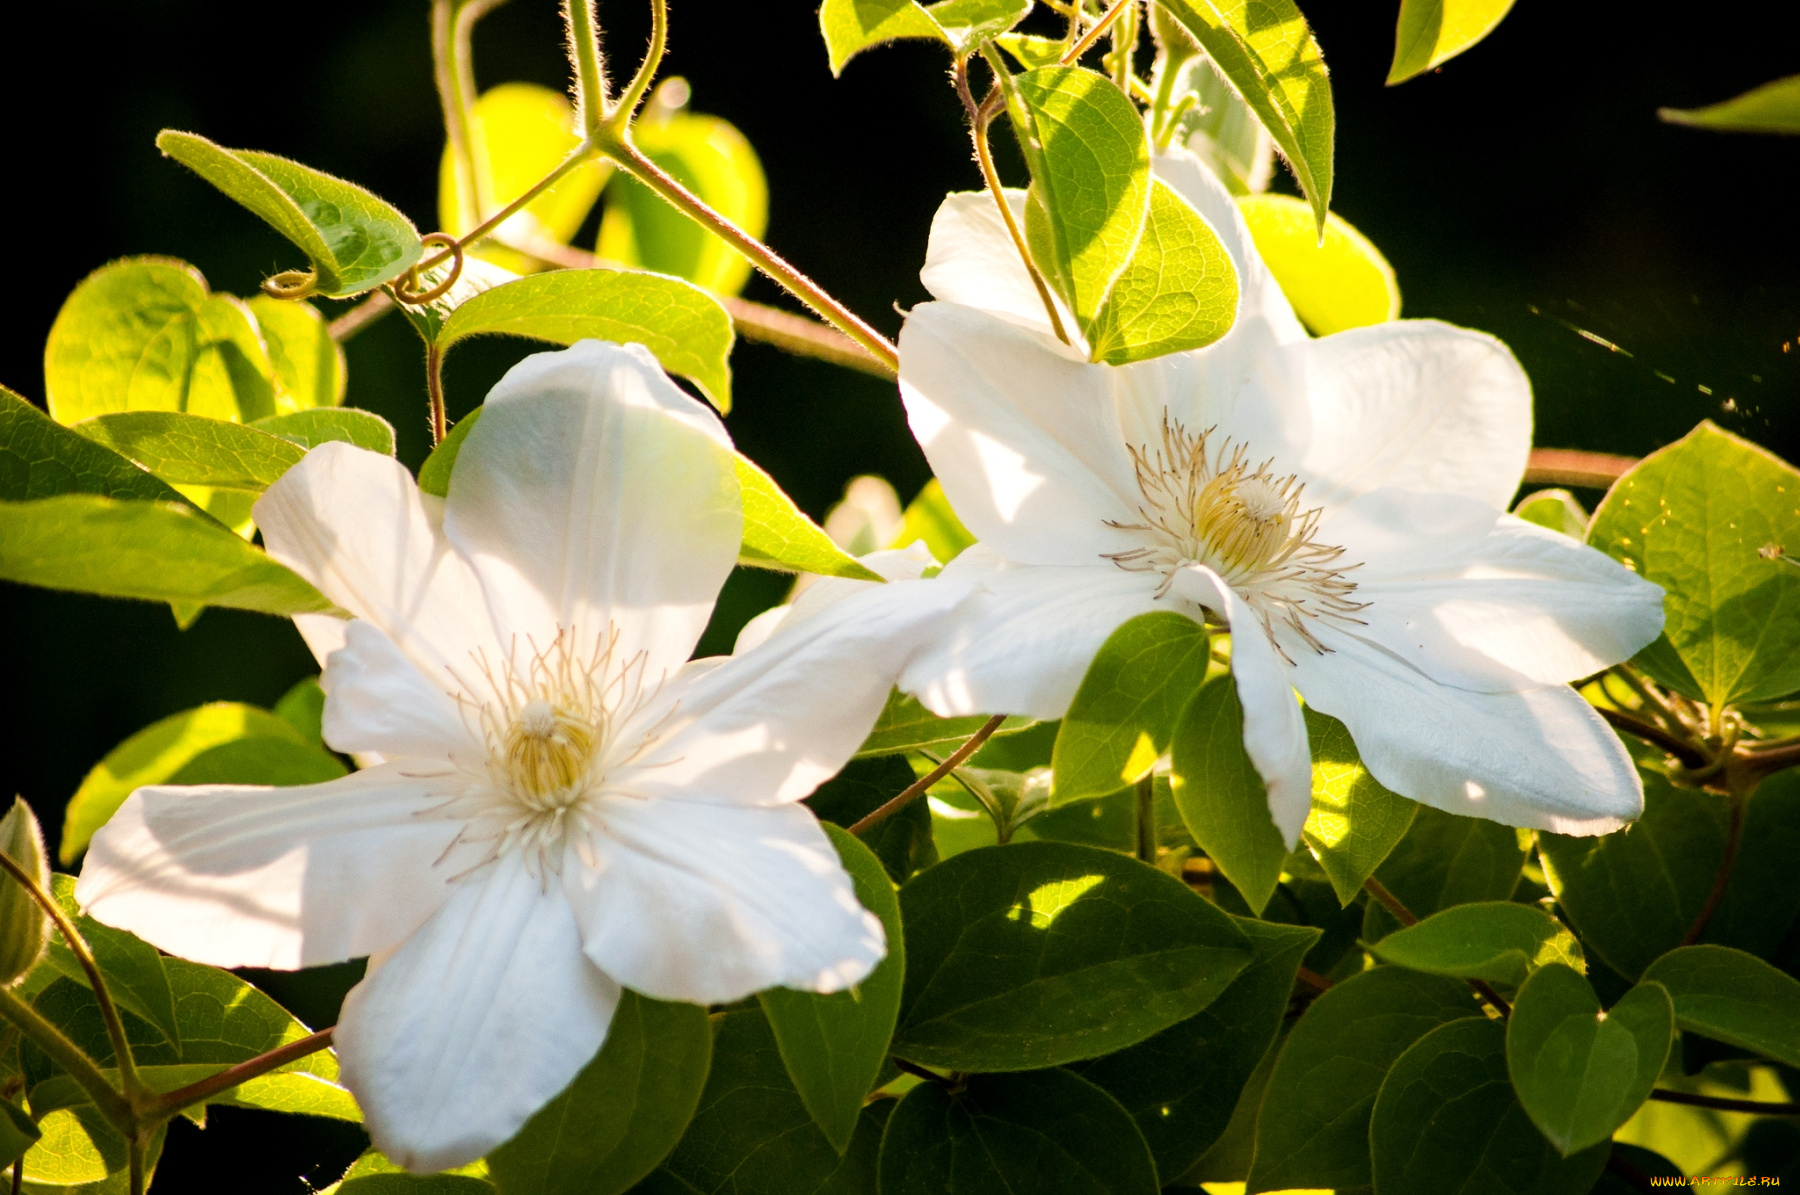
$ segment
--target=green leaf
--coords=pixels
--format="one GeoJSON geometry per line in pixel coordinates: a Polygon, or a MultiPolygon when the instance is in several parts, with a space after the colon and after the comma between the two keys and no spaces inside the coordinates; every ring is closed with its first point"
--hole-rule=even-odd
{"type": "Polygon", "coordinates": [[[1521,986],[1506,1028],[1506,1063],[1518,1099],[1534,1123],[1565,1158],[1607,1139],[1645,1102],[1666,1061],[1674,1033],[1673,1010],[1668,993],[1654,982],[1635,986],[1609,1010],[1603,1010],[1591,986],[1575,971],[1557,963],[1540,968],[1521,986]]]}
{"type": "Polygon", "coordinates": [[[1394,1064],[1380,1090],[1370,1122],[1369,1143],[1375,1188],[1385,1195],[1439,1195],[1446,1191],[1492,1191],[1515,1195],[1567,1195],[1590,1190],[1605,1167],[1609,1149],[1604,1142],[1568,1158],[1559,1157],[1520,1106],[1508,1077],[1505,1026],[1480,1016],[1440,1026],[1418,1040],[1394,1064]]]}
{"type": "Polygon", "coordinates": [[[881,863],[865,845],[835,825],[824,827],[854,882],[859,903],[879,917],[887,936],[888,954],[855,990],[826,995],[778,987],[761,992],[759,999],[779,1045],[790,1078],[812,1116],[839,1153],[847,1150],[865,1099],[887,1059],[887,1048],[898,1017],[904,971],[904,947],[897,895],[881,863]]]}
{"type": "Polygon", "coordinates": [[[395,456],[395,435],[392,426],[384,419],[370,412],[353,408],[318,408],[257,420],[253,427],[291,441],[305,450],[327,442],[340,441],[389,456],[395,456]]]}
{"type": "MultiPolygon", "coordinates": [[[[1539,850],[1548,882],[1561,910],[1589,949],[1620,974],[1635,979],[1662,954],[1679,946],[1707,901],[1726,845],[1729,817],[1727,802],[1714,794],[1672,787],[1663,776],[1644,771],[1645,813],[1629,829],[1600,837],[1579,838],[1540,833],[1539,850]]],[[[1800,772],[1790,771],[1765,779],[1747,805],[1739,849],[1726,892],[1704,931],[1703,941],[1772,956],[1800,912],[1800,886],[1793,882],[1792,843],[1800,840],[1800,772]]]]}
{"type": "Polygon", "coordinates": [[[1748,953],[1721,946],[1702,945],[1678,948],[1661,957],[1645,971],[1644,982],[1662,984],[1673,1001],[1676,1021],[1683,1030],[1698,1033],[1763,1055],[1791,1067],[1800,1067],[1800,982],[1748,953]]]}
{"type": "Polygon", "coordinates": [[[798,508],[773,479],[754,462],[740,453],[736,458],[743,507],[744,527],[740,564],[878,582],[885,579],[847,554],[798,508]]]}
{"type": "Polygon", "coordinates": [[[227,149],[194,134],[165,129],[157,138],[157,147],[257,215],[306,253],[316,274],[318,292],[329,297],[346,297],[364,292],[400,277],[424,255],[417,230],[400,211],[358,186],[275,155],[255,151],[227,149]]]}
{"type": "Polygon", "coordinates": [[[1269,133],[1311,204],[1317,230],[1324,233],[1332,191],[1335,117],[1328,75],[1317,45],[1294,0],[1157,0],[1194,37],[1269,133]]]}
{"type": "MultiPolygon", "coordinates": [[[[1530,848],[1531,833],[1484,819],[1463,817],[1420,804],[1404,837],[1375,872],[1376,878],[1416,916],[1423,917],[1458,904],[1509,899],[1516,887],[1530,848]]],[[[1362,937],[1373,942],[1398,927],[1398,922],[1377,901],[1368,901],[1362,937]]]]}
{"type": "Polygon", "coordinates": [[[1243,1088],[1276,1037],[1289,1004],[1298,967],[1321,933],[1316,929],[1235,918],[1256,950],[1253,960],[1212,1004],[1200,1013],[1130,1048],[1069,1068],[1110,1093],[1132,1115],[1154,1155],[1159,1174],[1176,1177],[1191,1167],[1224,1132],[1243,1088]]]}
{"type": "MultiPolygon", "coordinates": [[[[105,926],[82,914],[74,898],[75,877],[60,874],[53,877],[52,891],[64,913],[73,918],[77,929],[87,943],[118,1007],[141,1018],[167,1041],[178,1044],[180,1037],[174,993],[158,950],[129,932],[105,926]]],[[[66,945],[58,938],[52,941],[45,959],[57,974],[85,987],[88,975],[66,945]]]]}
{"type": "Polygon", "coordinates": [[[169,779],[169,783],[179,785],[244,784],[290,786],[321,783],[346,775],[346,769],[336,757],[314,744],[269,737],[245,737],[209,748],[186,763],[169,779]]]}
{"type": "Polygon", "coordinates": [[[1368,948],[1383,961],[1426,972],[1468,979],[1483,979],[1510,986],[1521,984],[1532,970],[1554,963],[1564,963],[1585,974],[1585,963],[1579,943],[1562,924],[1538,907],[1505,901],[1457,905],[1389,935],[1368,948]]]}
{"type": "MultiPolygon", "coordinates": [[[[1704,421],[1684,438],[1646,457],[1615,484],[1595,514],[1587,540],[1665,590],[1665,634],[1700,690],[1692,695],[1719,706],[1779,697],[1800,689],[1800,570],[1779,558],[1782,551],[1800,547],[1800,471],[1760,447],[1704,421]]],[[[1660,681],[1678,689],[1687,687],[1649,654],[1638,659],[1660,681]]]]}
{"type": "MultiPolygon", "coordinates": [[[[52,922],[33,896],[9,874],[0,890],[0,985],[11,987],[31,972],[43,956],[52,932],[52,922]]],[[[0,822],[0,852],[40,887],[47,888],[50,882],[47,852],[40,826],[30,806],[18,795],[0,822]]]]}
{"type": "MultiPolygon", "coordinates": [[[[719,117],[665,109],[654,102],[632,126],[634,145],[658,166],[753,238],[762,238],[767,226],[768,202],[767,185],[759,158],[738,128],[719,117]]],[[[601,258],[685,279],[716,294],[737,294],[751,276],[750,261],[714,233],[703,228],[632,177],[621,175],[609,185],[607,206],[598,235],[597,252],[601,258]]]]}
{"type": "Polygon", "coordinates": [[[98,416],[74,426],[75,431],[114,450],[170,483],[199,485],[260,493],[303,458],[304,451],[285,438],[234,422],[173,412],[131,411],[98,416]]]}
{"type": "Polygon", "coordinates": [[[820,1190],[840,1167],[840,1155],[812,1118],[788,1076],[774,1035],[762,1011],[752,1008],[713,1015],[712,1067],[690,1127],[658,1173],[679,1181],[680,1187],[650,1183],[648,1191],[678,1190],[709,1195],[809,1195],[820,1190]]]}
{"type": "MultiPolygon", "coordinates": [[[[894,690],[857,754],[857,758],[866,758],[915,750],[955,749],[983,727],[990,718],[980,715],[940,718],[930,713],[914,698],[894,690]]],[[[1033,718],[1018,716],[1008,718],[994,734],[995,738],[1027,729],[1037,724],[1033,718]]]]}
{"type": "Polygon", "coordinates": [[[938,25],[950,42],[955,53],[964,53],[974,48],[978,42],[1003,34],[1024,19],[1032,11],[1032,0],[942,0],[926,7],[926,11],[938,25]]]}
{"type": "Polygon", "coordinates": [[[454,465],[464,439],[478,421],[484,409],[478,406],[450,427],[445,437],[433,450],[418,472],[418,484],[421,492],[442,498],[447,496],[454,465]]]}
{"type": "Polygon", "coordinates": [[[712,1031],[702,1007],[662,1002],[625,991],[599,1052],[561,1094],[533,1115],[516,1136],[489,1155],[492,1178],[507,1195],[619,1195],[652,1171],[678,1143],[702,1097],[712,1052],[712,1031]]]}
{"type": "Polygon", "coordinates": [[[918,875],[900,890],[907,956],[905,999],[892,1051],[919,1064],[969,1071],[1021,1070],[1054,1066],[1127,1047],[1193,1015],[1211,1003],[1252,959],[1250,940],[1229,918],[1174,877],[1127,857],[1096,848],[1044,842],[1022,842],[963,853],[918,875]]]}
{"type": "Polygon", "coordinates": [[[1800,134],[1800,74],[1770,82],[1729,100],[1698,109],[1659,108],[1658,116],[1664,121],[1719,131],[1800,134]]]}
{"type": "MultiPolygon", "coordinates": [[[[468,140],[478,179],[462,179],[459,160],[447,145],[440,161],[438,204],[440,227],[457,237],[472,231],[485,218],[515,200],[555,169],[580,143],[573,109],[565,93],[531,83],[509,82],[482,93],[469,112],[468,140]]],[[[524,223],[538,236],[564,245],[574,237],[610,177],[610,166],[602,158],[591,157],[526,206],[524,223]]],[[[541,265],[534,259],[499,245],[491,238],[474,250],[475,254],[515,273],[530,273],[541,265]]]]}
{"type": "MultiPolygon", "coordinates": [[[[847,828],[909,787],[917,780],[912,768],[901,754],[892,754],[850,761],[836,776],[822,784],[804,803],[824,822],[847,828]]],[[[902,883],[914,873],[938,861],[928,801],[913,801],[863,832],[861,842],[875,854],[893,883],[902,883]]],[[[890,946],[898,940],[890,936],[890,946]]]]}
{"type": "Polygon", "coordinates": [[[16,393],[0,386],[0,500],[17,501],[49,497],[67,493],[85,493],[114,498],[145,499],[180,503],[186,501],[172,488],[123,457],[62,426],[16,393]]]}
{"type": "Polygon", "coordinates": [[[1388,966],[1355,974],[1326,991],[1313,1002],[1285,1042],[1271,1074],[1256,1128],[1256,1150],[1248,1190],[1264,1191],[1294,1188],[1354,1188],[1369,1184],[1369,1119],[1378,1091],[1392,1064],[1415,1042],[1437,1026],[1479,1014],[1468,987],[1455,980],[1388,966]]]}
{"type": "Polygon", "coordinates": [[[1260,914],[1274,890],[1289,851],[1269,812],[1266,787],[1242,745],[1242,714],[1232,677],[1223,673],[1204,685],[1180,713],[1173,737],[1171,777],[1175,804],[1194,839],[1244,897],[1252,912],[1260,914]]]}
{"type": "Polygon", "coordinates": [[[305,747],[305,741],[289,720],[254,706],[220,701],[170,715],[129,736],[89,771],[66,808],[58,857],[63,864],[70,864],[84,851],[94,832],[104,825],[132,791],[142,786],[168,783],[185,767],[208,750],[233,741],[271,739],[305,747]]]}
{"type": "Polygon", "coordinates": [[[342,1185],[326,1189],[333,1195],[343,1195],[347,1191],[355,1195],[448,1195],[476,1195],[493,1190],[486,1160],[481,1160],[441,1173],[426,1175],[413,1175],[371,1146],[343,1174],[342,1185]]]}
{"type": "Polygon", "coordinates": [[[146,501],[121,501],[89,494],[69,494],[23,502],[0,502],[0,579],[106,596],[234,607],[284,616],[312,612],[335,612],[336,607],[305,580],[193,507],[146,501]]]}
{"type": "Polygon", "coordinates": [[[513,335],[569,346],[584,338],[645,345],[666,369],[690,379],[720,411],[729,411],[731,375],[727,360],[734,338],[731,319],[715,298],[688,282],[655,274],[605,269],[567,269],[522,278],[477,294],[455,308],[438,333],[437,344],[443,353],[462,340],[475,335],[513,335]]]}
{"type": "Polygon", "coordinates": [[[1420,806],[1382,787],[1363,765],[1347,727],[1339,721],[1309,708],[1304,712],[1312,757],[1312,806],[1301,834],[1325,873],[1342,906],[1348,907],[1369,878],[1405,837],[1420,806]]]}
{"type": "Polygon", "coordinates": [[[1139,243],[1088,331],[1092,360],[1117,365],[1203,347],[1221,338],[1234,322],[1240,292],[1235,266],[1214,231],[1180,194],[1161,180],[1153,180],[1147,215],[1139,243]]]}
{"type": "Polygon", "coordinates": [[[1060,804],[1109,794],[1144,777],[1168,749],[1179,713],[1205,677],[1210,661],[1208,635],[1204,626],[1177,612],[1152,612],[1121,623],[1095,654],[1063,720],[1055,742],[1053,803],[1060,804]]]}
{"type": "Polygon", "coordinates": [[[1020,1074],[971,1076],[954,1096],[942,1083],[923,1083],[909,1091],[890,1117],[881,1151],[879,1185],[882,1195],[943,1195],[947,1192],[1029,1192],[1036,1195],[1155,1195],[1159,1188],[1155,1162],[1129,1114],[1101,1089],[1065,1070],[1056,1069],[1020,1074]]]}
{"type": "Polygon", "coordinates": [[[1321,243],[1312,209],[1301,199],[1275,194],[1240,196],[1237,201],[1258,251],[1300,319],[1318,337],[1396,319],[1401,312],[1401,293],[1393,270],[1379,250],[1355,228],[1335,213],[1328,214],[1321,243]]]}
{"type": "MultiPolygon", "coordinates": [[[[28,1177],[22,1186],[26,1195],[129,1195],[127,1144],[91,1103],[78,1108],[55,1111],[37,1120],[42,1137],[25,1153],[22,1166],[28,1177]]],[[[167,1126],[155,1130],[146,1154],[151,1167],[159,1157],[167,1126]]]]}
{"type": "Polygon", "coordinates": [[[1511,9],[1514,0],[1402,0],[1396,35],[1395,55],[1386,82],[1391,86],[1423,73],[1470,48],[1488,35],[1511,9]]]}
{"type": "Polygon", "coordinates": [[[334,408],[341,404],[347,382],[343,349],[330,334],[328,324],[315,307],[305,301],[277,300],[261,293],[246,301],[262,334],[275,377],[277,410],[287,414],[321,408],[334,408]]]}
{"type": "Polygon", "coordinates": [[[1016,76],[1008,90],[1008,109],[1033,177],[1027,208],[1027,235],[1035,261],[1071,309],[1084,334],[1094,337],[1100,313],[1116,280],[1132,260],[1147,220],[1151,191],[1148,145],[1136,107],[1105,77],[1083,67],[1043,67],[1016,76]]]}
{"type": "Polygon", "coordinates": [[[1016,33],[1008,33],[993,39],[1025,70],[1058,65],[1067,46],[1062,38],[1016,33]]]}
{"type": "Polygon", "coordinates": [[[92,273],[75,288],[59,312],[45,349],[45,377],[49,413],[59,422],[70,425],[104,413],[132,410],[181,412],[243,422],[277,413],[274,371],[256,320],[244,303],[230,296],[212,294],[198,269],[168,258],[140,257],[113,262],[92,273]]]}
{"type": "Polygon", "coordinates": [[[310,745],[322,747],[322,721],[325,696],[318,676],[305,678],[293,685],[275,704],[272,712],[279,718],[289,723],[299,734],[302,740],[310,745]]]}
{"type": "Polygon", "coordinates": [[[1527,521],[1579,541],[1585,541],[1589,516],[1578,500],[1565,489],[1547,489],[1534,492],[1520,500],[1513,510],[1514,514],[1527,521]]]}
{"type": "Polygon", "coordinates": [[[41,1131],[26,1112],[11,1102],[0,1101],[0,1165],[7,1166],[25,1154],[42,1136],[41,1131]]]}
{"type": "Polygon", "coordinates": [[[949,42],[942,29],[915,0],[824,0],[819,11],[820,28],[827,48],[832,74],[838,76],[848,61],[863,50],[897,39],[912,38],[949,42]]]}
{"type": "Polygon", "coordinates": [[[951,508],[939,481],[934,476],[920,491],[904,511],[902,529],[890,547],[900,548],[921,540],[937,561],[946,564],[976,541],[951,508]]]}

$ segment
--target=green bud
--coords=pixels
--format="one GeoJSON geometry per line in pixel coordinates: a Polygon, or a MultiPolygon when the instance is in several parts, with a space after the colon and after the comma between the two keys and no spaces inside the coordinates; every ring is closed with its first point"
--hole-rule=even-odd
{"type": "MultiPolygon", "coordinates": [[[[0,986],[11,986],[29,973],[43,955],[52,929],[49,918],[34,898],[12,875],[0,875],[0,986]]],[[[14,805],[0,821],[0,849],[44,890],[49,890],[50,877],[43,837],[37,820],[28,804],[16,796],[14,805]]]]}

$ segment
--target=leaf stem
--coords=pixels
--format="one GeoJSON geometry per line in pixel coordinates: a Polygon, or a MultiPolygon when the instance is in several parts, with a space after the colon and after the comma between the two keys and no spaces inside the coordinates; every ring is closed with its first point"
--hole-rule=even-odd
{"type": "Polygon", "coordinates": [[[707,204],[655,164],[624,137],[608,133],[595,144],[598,151],[608,157],[670,205],[735,248],[772,279],[868,351],[885,366],[897,372],[899,361],[897,347],[790,263],[707,204]]]}
{"type": "MultiPolygon", "coordinates": [[[[1045,309],[1054,332],[1062,343],[1071,344],[1046,281],[1032,259],[1026,240],[1015,219],[993,161],[987,133],[996,110],[986,99],[978,108],[974,102],[967,78],[967,58],[959,57],[955,64],[955,84],[968,121],[978,163],[986,185],[996,204],[1012,241],[1045,309]]],[[[990,92],[989,101],[1001,93],[998,72],[994,89],[990,92]]],[[[989,67],[997,72],[1003,71],[1003,65],[990,60],[989,67]]]]}
{"type": "Polygon", "coordinates": [[[606,127],[615,135],[622,135],[627,128],[656,73],[664,55],[668,22],[666,0],[651,0],[652,18],[651,40],[645,56],[633,77],[606,119],[606,127]]]}
{"type": "Polygon", "coordinates": [[[1537,448],[1531,450],[1523,480],[1526,484],[1545,485],[1569,485],[1587,488],[1606,489],[1638,463],[1631,457],[1566,449],[1537,448]]]}
{"type": "Polygon", "coordinates": [[[1146,774],[1136,782],[1135,793],[1136,834],[1135,838],[1136,856],[1140,861],[1153,866],[1156,862],[1157,840],[1154,800],[1154,771],[1146,774]]]}
{"type": "Polygon", "coordinates": [[[1753,781],[1749,789],[1733,789],[1728,798],[1728,821],[1724,850],[1710,889],[1703,905],[1681,942],[1681,946],[1691,946],[1699,941],[1725,896],[1741,843],[1746,804],[1754,785],[1753,781]]]}
{"type": "Polygon", "coordinates": [[[1750,766],[1746,770],[1759,779],[1791,767],[1800,766],[1800,737],[1790,737],[1777,740],[1739,744],[1739,761],[1750,766]]]}
{"type": "Polygon", "coordinates": [[[1321,994],[1331,989],[1334,985],[1330,979],[1308,968],[1302,966],[1297,969],[1296,976],[1297,980],[1321,994]]]}
{"type": "Polygon", "coordinates": [[[999,714],[992,717],[963,744],[941,763],[902,792],[847,828],[850,834],[859,835],[906,806],[950,773],[980,748],[1005,720],[1007,715],[999,714]]]}
{"type": "MultiPolygon", "coordinates": [[[[114,1051],[126,1099],[134,1098],[141,1090],[130,1045],[123,1024],[105,981],[85,940],[51,894],[47,892],[10,856],[0,851],[0,867],[12,876],[44,910],[56,926],[88,978],[114,1051]]],[[[23,1031],[28,1027],[15,1020],[23,1031]]]]}
{"type": "Polygon", "coordinates": [[[1784,1116],[1800,1116],[1800,1101],[1792,1102],[1761,1101],[1711,1096],[1658,1089],[1653,1089],[1650,1094],[1651,1099],[1678,1104],[1759,1115],[1784,1116]]]}
{"type": "Polygon", "coordinates": [[[501,224],[560,182],[564,176],[590,158],[596,152],[592,146],[584,143],[572,150],[564,160],[546,176],[473,229],[456,240],[454,244],[413,268],[421,274],[491,235],[501,224]]]}
{"type": "Polygon", "coordinates": [[[130,1101],[110,1083],[94,1060],[55,1026],[11,990],[0,989],[0,1014],[16,1026],[79,1084],[85,1090],[108,1121],[129,1137],[134,1126],[134,1114],[130,1101]]]}
{"type": "Polygon", "coordinates": [[[328,333],[341,344],[354,336],[364,328],[393,310],[396,301],[385,290],[376,290],[360,303],[332,320],[328,326],[328,333]]]}
{"type": "Polygon", "coordinates": [[[1607,707],[1595,707],[1598,713],[1614,727],[1656,746],[1680,761],[1685,768],[1698,769],[1708,766],[1711,762],[1698,746],[1631,712],[1607,707]]]}
{"type": "Polygon", "coordinates": [[[472,98],[467,85],[473,76],[461,59],[468,46],[468,35],[462,14],[478,5],[460,3],[456,0],[433,0],[431,16],[431,42],[434,80],[442,109],[447,140],[453,163],[453,179],[460,207],[479,221],[486,206],[485,180],[476,170],[471,118],[472,98]]]}
{"type": "Polygon", "coordinates": [[[442,379],[442,350],[435,340],[426,346],[426,367],[429,402],[430,430],[434,447],[441,443],[448,431],[446,410],[442,379]]]}
{"type": "Polygon", "coordinates": [[[297,1060],[331,1047],[335,1027],[329,1027],[240,1063],[200,1081],[164,1094],[145,1110],[145,1115],[159,1120],[168,1118],[188,1107],[297,1060]]]}
{"type": "Polygon", "coordinates": [[[140,1135],[134,1134],[128,1138],[129,1195],[144,1195],[146,1181],[145,1148],[140,1135]]]}
{"type": "Polygon", "coordinates": [[[1115,0],[1111,7],[1104,13],[1095,25],[1061,56],[1060,65],[1072,65],[1103,36],[1108,29],[1136,0],[1115,0]]]}
{"type": "Polygon", "coordinates": [[[891,1060],[897,1069],[926,1081],[948,1086],[951,1082],[950,1078],[896,1056],[892,1056],[891,1060]]]}

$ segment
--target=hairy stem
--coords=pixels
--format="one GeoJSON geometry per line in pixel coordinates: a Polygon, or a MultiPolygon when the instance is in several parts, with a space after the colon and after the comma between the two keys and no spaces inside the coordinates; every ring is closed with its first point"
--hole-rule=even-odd
{"type": "Polygon", "coordinates": [[[1800,1102],[1773,1102],[1711,1096],[1655,1089],[1650,1094],[1651,1099],[1678,1104],[1759,1115],[1782,1116],[1800,1116],[1800,1102]]]}
{"type": "Polygon", "coordinates": [[[1523,481],[1527,484],[1542,485],[1569,485],[1604,490],[1638,462],[1633,458],[1608,454],[1565,449],[1538,448],[1531,451],[1523,481]]]}
{"type": "MultiPolygon", "coordinates": [[[[134,1058],[120,1017],[105,981],[85,940],[51,894],[45,890],[11,857],[0,851],[0,866],[29,893],[55,924],[86,975],[102,1016],[116,1059],[126,1097],[134,1097],[140,1089],[134,1058]]],[[[22,1031],[28,1031],[26,1026],[15,1019],[22,1031]]]]}
{"type": "Polygon", "coordinates": [[[561,181],[564,176],[590,158],[596,152],[585,143],[573,150],[555,169],[519,196],[484,220],[474,229],[457,239],[454,245],[423,261],[415,268],[420,274],[455,256],[457,251],[471,247],[490,235],[503,223],[561,181]]]}
{"type": "Polygon", "coordinates": [[[607,135],[596,144],[598,149],[670,205],[735,248],[761,270],[814,311],[859,344],[885,366],[897,372],[899,361],[897,347],[790,263],[701,200],[622,137],[607,135]]]}
{"type": "Polygon", "coordinates": [[[994,715],[962,745],[942,762],[908,788],[847,828],[850,834],[859,835],[909,804],[950,773],[980,748],[1005,720],[1006,715],[994,715]]]}
{"type": "Polygon", "coordinates": [[[1724,850],[1710,889],[1703,905],[1681,942],[1682,947],[1693,945],[1699,941],[1726,894],[1741,842],[1746,805],[1750,794],[1750,789],[1732,791],[1728,798],[1728,822],[1724,850]]]}
{"type": "Polygon", "coordinates": [[[1154,800],[1154,773],[1150,772],[1137,781],[1135,794],[1136,832],[1136,856],[1141,861],[1152,865],[1156,863],[1157,839],[1154,800]]]}
{"type": "Polygon", "coordinates": [[[431,42],[435,83],[442,110],[447,140],[453,163],[452,173],[460,208],[479,221],[487,205],[486,179],[477,173],[472,132],[472,72],[460,58],[469,45],[466,32],[458,36],[464,6],[456,0],[433,0],[431,16],[431,42]]]}
{"type": "Polygon", "coordinates": [[[426,369],[429,400],[429,412],[430,430],[434,447],[442,442],[448,431],[446,410],[442,380],[442,350],[435,341],[427,345],[426,356],[426,369]]]}
{"type": "Polygon", "coordinates": [[[583,131],[588,142],[592,142],[603,130],[607,113],[608,98],[603,55],[600,48],[598,27],[592,0],[564,0],[563,4],[570,57],[576,80],[577,124],[583,131]]]}
{"type": "Polygon", "coordinates": [[[616,135],[622,134],[633,117],[637,108],[659,68],[665,50],[668,20],[666,0],[651,0],[652,16],[651,40],[644,59],[607,119],[607,126],[616,135]]]}
{"type": "Polygon", "coordinates": [[[1137,0],[1116,0],[1093,27],[1062,55],[1061,65],[1073,64],[1104,35],[1111,26],[1137,0]]]}
{"type": "Polygon", "coordinates": [[[1656,746],[1681,762],[1683,766],[1692,769],[1704,768],[1712,762],[1698,746],[1631,712],[1607,707],[1595,707],[1598,713],[1614,727],[1656,746]]]}
{"type": "MultiPolygon", "coordinates": [[[[996,109],[985,100],[979,107],[975,104],[968,83],[966,58],[958,58],[955,68],[955,83],[968,120],[979,166],[986,185],[998,208],[1008,232],[1043,305],[1055,334],[1065,344],[1071,344],[1046,281],[1033,260],[1024,236],[1013,214],[994,164],[987,134],[996,109]]],[[[997,71],[1004,68],[990,61],[990,66],[997,71]]]]}
{"type": "Polygon", "coordinates": [[[134,1127],[134,1114],[130,1103],[124,1095],[112,1085],[92,1058],[31,1006],[10,990],[0,988],[0,1013],[72,1077],[87,1093],[110,1123],[129,1137],[134,1127]]]}
{"type": "Polygon", "coordinates": [[[197,1082],[164,1094],[145,1110],[145,1115],[159,1120],[168,1118],[186,1108],[297,1060],[330,1048],[335,1027],[328,1027],[313,1034],[264,1053],[197,1082]]]}

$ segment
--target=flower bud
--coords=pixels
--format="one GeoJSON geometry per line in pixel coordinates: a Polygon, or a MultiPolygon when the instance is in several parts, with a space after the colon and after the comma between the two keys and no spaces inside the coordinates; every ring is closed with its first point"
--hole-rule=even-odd
{"type": "MultiPolygon", "coordinates": [[[[0,986],[11,986],[30,972],[45,952],[51,930],[49,918],[30,892],[10,874],[0,874],[0,986]]],[[[0,821],[0,849],[43,889],[49,890],[50,876],[43,839],[37,819],[27,803],[16,796],[14,805],[0,821]]]]}

